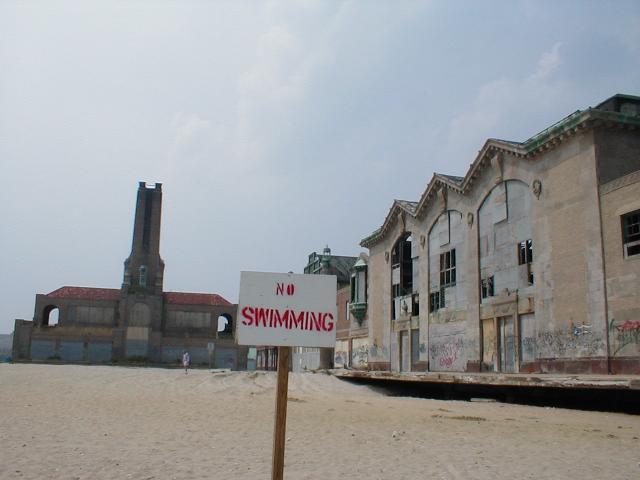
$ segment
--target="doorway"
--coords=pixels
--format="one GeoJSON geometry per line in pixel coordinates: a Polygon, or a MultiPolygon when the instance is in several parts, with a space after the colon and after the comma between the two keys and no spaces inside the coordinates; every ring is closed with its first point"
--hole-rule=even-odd
{"type": "Polygon", "coordinates": [[[411,352],[409,340],[409,331],[401,331],[400,334],[400,372],[406,372],[410,371],[411,367],[411,352]]]}
{"type": "Polygon", "coordinates": [[[514,318],[512,315],[498,318],[499,331],[500,371],[507,373],[517,373],[516,352],[516,335],[514,318]]]}

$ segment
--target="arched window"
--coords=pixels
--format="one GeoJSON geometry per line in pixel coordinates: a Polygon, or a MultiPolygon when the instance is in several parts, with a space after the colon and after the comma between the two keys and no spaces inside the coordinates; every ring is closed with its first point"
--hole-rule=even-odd
{"type": "Polygon", "coordinates": [[[217,330],[219,336],[225,336],[233,334],[233,321],[230,315],[226,314],[223,314],[218,317],[217,330]]]}
{"type": "Polygon", "coordinates": [[[49,305],[45,307],[43,312],[42,323],[43,326],[48,326],[53,327],[58,325],[59,321],[59,308],[54,305],[49,305]]]}
{"type": "Polygon", "coordinates": [[[482,202],[478,214],[480,270],[480,289],[481,299],[484,303],[490,302],[492,297],[505,290],[512,291],[526,288],[534,283],[533,269],[534,249],[532,238],[531,201],[532,194],[527,184],[518,180],[508,180],[495,186],[482,202]]]}

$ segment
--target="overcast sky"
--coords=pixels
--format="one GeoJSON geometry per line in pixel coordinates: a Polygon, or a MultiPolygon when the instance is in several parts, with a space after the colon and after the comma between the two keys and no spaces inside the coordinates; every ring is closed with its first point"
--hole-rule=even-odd
{"type": "Polygon", "coordinates": [[[593,106],[616,93],[640,94],[640,2],[537,1],[395,1],[61,2],[49,0],[45,2],[0,2],[0,333],[11,333],[15,318],[32,319],[35,295],[67,285],[120,288],[124,260],[130,251],[137,181],[164,183],[161,253],[166,263],[164,290],[215,292],[236,303],[240,270],[302,272],[309,253],[329,245],[335,255],[357,255],[360,240],[381,225],[394,198],[417,200],[434,172],[463,175],[488,136],[522,141],[575,110],[593,106]]]}

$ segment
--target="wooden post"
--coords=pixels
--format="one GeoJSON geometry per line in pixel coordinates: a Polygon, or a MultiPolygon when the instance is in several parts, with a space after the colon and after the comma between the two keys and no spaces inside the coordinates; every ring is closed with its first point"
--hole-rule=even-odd
{"type": "Polygon", "coordinates": [[[278,347],[278,355],[276,404],[273,443],[272,480],[282,480],[283,478],[286,426],[287,400],[288,390],[289,361],[290,357],[291,347],[278,347]]]}

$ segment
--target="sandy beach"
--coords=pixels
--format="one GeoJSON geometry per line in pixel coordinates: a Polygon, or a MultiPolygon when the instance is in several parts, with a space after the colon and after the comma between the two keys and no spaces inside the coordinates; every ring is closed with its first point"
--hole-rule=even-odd
{"type": "MultiPolygon", "coordinates": [[[[190,371],[186,376],[182,370],[64,365],[1,364],[0,369],[0,479],[270,479],[275,380],[275,373],[190,371]]],[[[474,403],[394,397],[323,374],[291,374],[289,392],[285,477],[292,479],[495,479],[506,478],[555,479],[640,479],[640,417],[622,414],[577,411],[492,403],[474,403]]]]}

